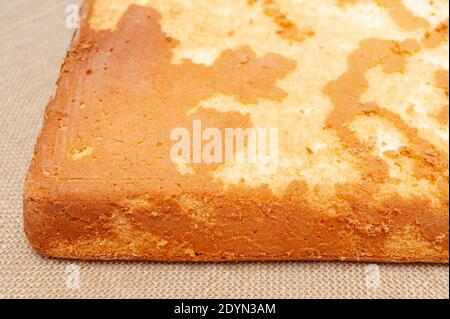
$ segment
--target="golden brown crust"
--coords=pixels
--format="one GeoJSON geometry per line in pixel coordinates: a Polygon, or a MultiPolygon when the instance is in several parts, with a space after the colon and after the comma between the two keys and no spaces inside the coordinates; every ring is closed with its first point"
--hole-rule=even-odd
{"type": "MultiPolygon", "coordinates": [[[[404,73],[408,60],[418,54],[422,47],[436,47],[449,39],[438,34],[441,27],[424,34],[424,39],[395,40],[365,39],[347,58],[347,71],[324,86],[323,94],[329,97],[331,109],[325,118],[323,131],[333,133],[343,146],[344,157],[337,156],[337,164],[349,157],[360,175],[356,182],[336,182],[331,193],[323,186],[311,185],[299,175],[292,179],[282,192],[276,192],[270,183],[250,184],[244,178],[232,185],[216,175],[221,166],[203,164],[190,167],[189,173],[184,173],[169,159],[170,145],[168,138],[173,127],[191,127],[193,119],[200,119],[205,126],[221,128],[257,126],[252,111],[256,112],[262,100],[277,104],[287,100],[291,94],[279,83],[298,70],[298,62],[275,52],[260,56],[249,46],[226,50],[210,65],[195,64],[187,59],[175,64],[173,53],[179,41],[167,35],[161,25],[161,14],[149,7],[130,5],[114,29],[96,30],[88,24],[96,1],[86,1],[84,9],[87,14],[63,66],[56,96],[47,107],[45,124],[37,143],[35,155],[26,181],[24,197],[25,232],[32,246],[43,255],[62,258],[182,261],[282,260],[339,260],[393,262],[448,263],[448,153],[421,136],[419,131],[400,115],[380,104],[362,102],[363,95],[369,88],[368,71],[380,66],[387,75],[404,73]],[[379,155],[353,128],[356,119],[367,117],[387,122],[405,138],[406,145],[379,155]],[[414,183],[429,185],[434,194],[405,194],[385,190],[401,184],[390,174],[391,162],[409,172],[414,183]],[[218,94],[229,96],[250,109],[249,113],[198,106],[218,94]]],[[[262,1],[263,13],[275,19],[275,31],[282,39],[289,40],[301,30],[271,1],[262,1]],[[292,30],[279,33],[280,26],[292,30]]],[[[410,30],[429,27],[425,19],[417,19],[404,8],[381,1],[400,26],[410,30]]],[[[448,94],[448,70],[436,70],[434,87],[448,94]]],[[[316,152],[308,147],[308,157],[316,152]]]]}

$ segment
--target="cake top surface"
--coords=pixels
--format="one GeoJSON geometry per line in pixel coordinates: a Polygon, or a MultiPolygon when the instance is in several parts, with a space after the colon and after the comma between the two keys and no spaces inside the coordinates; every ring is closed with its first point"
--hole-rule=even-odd
{"type": "Polygon", "coordinates": [[[304,201],[331,215],[350,202],[369,202],[378,207],[390,201],[423,207],[445,215],[448,204],[448,55],[448,1],[408,0],[233,0],[98,0],[85,2],[81,25],[62,70],[57,93],[47,109],[46,122],[36,150],[32,174],[77,185],[84,183],[81,192],[110,189],[108,185],[141,193],[172,195],[184,193],[260,192],[270,197],[279,198],[295,192],[302,193],[304,201]],[[253,139],[246,139],[243,146],[232,145],[232,160],[226,160],[227,129],[241,129],[260,140],[267,136],[267,149],[276,148],[276,156],[251,162],[247,155],[253,139]],[[187,131],[190,144],[173,151],[187,131]],[[173,157],[186,149],[190,150],[187,156],[173,157]],[[269,141],[274,135],[277,141],[273,146],[269,141]]]}

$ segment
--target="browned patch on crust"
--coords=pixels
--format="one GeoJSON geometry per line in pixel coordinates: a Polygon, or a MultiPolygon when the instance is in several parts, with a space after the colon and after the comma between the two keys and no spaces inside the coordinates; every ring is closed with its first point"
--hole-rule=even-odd
{"type": "Polygon", "coordinates": [[[426,33],[422,43],[425,47],[430,48],[434,48],[447,41],[448,41],[449,35],[449,22],[448,18],[445,22],[441,23],[438,27],[433,30],[426,33]]]}
{"type": "Polygon", "coordinates": [[[390,16],[395,20],[398,25],[406,30],[410,31],[414,31],[420,29],[424,29],[429,27],[429,23],[426,19],[416,16],[403,5],[403,0],[338,0],[342,6],[349,4],[354,4],[360,2],[373,2],[379,6],[382,7],[388,11],[390,16]]]}
{"type": "Polygon", "coordinates": [[[314,36],[315,32],[311,30],[300,30],[298,26],[285,15],[282,11],[279,4],[274,0],[248,0],[248,4],[252,5],[259,1],[262,3],[264,14],[270,17],[273,21],[279,28],[277,32],[281,37],[287,40],[299,41],[303,41],[310,37],[314,36]]]}
{"type": "MultiPolygon", "coordinates": [[[[449,71],[447,70],[440,70],[436,71],[435,76],[436,84],[437,88],[444,90],[447,97],[448,99],[449,95],[449,71]]],[[[440,112],[438,113],[437,117],[439,121],[443,124],[447,124],[449,121],[449,106],[448,104],[443,106],[440,112]]]]}
{"type": "Polygon", "coordinates": [[[436,83],[437,87],[441,89],[445,90],[445,93],[448,97],[449,93],[449,71],[447,70],[439,70],[435,72],[436,83]]]}
{"type": "MultiPolygon", "coordinates": [[[[443,22],[437,27],[433,30],[426,33],[421,43],[427,48],[432,49],[437,47],[443,43],[448,42],[449,36],[449,19],[443,22]]],[[[445,91],[447,98],[449,97],[449,74],[448,70],[439,70],[435,72],[436,87],[445,91]]],[[[440,112],[436,116],[439,121],[443,124],[448,124],[449,120],[449,104],[443,106],[440,112]]]]}

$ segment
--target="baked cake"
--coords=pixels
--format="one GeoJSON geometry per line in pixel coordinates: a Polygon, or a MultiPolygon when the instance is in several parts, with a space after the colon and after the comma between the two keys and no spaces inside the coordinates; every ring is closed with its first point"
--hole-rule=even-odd
{"type": "Polygon", "coordinates": [[[62,68],[56,94],[45,111],[45,121],[25,185],[24,200],[25,233],[32,246],[42,255],[75,259],[185,261],[318,260],[448,263],[449,147],[448,95],[449,87],[448,0],[86,0],[81,10],[81,23],[62,68]]]}

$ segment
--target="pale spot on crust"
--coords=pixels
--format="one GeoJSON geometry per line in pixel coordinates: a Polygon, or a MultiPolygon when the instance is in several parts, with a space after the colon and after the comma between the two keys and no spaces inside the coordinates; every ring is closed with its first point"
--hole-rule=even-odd
{"type": "Polygon", "coordinates": [[[160,248],[161,248],[165,247],[168,243],[168,241],[166,240],[159,240],[157,243],[157,247],[160,248]]]}
{"type": "Polygon", "coordinates": [[[185,254],[193,258],[197,257],[196,256],[195,251],[193,249],[189,248],[184,250],[184,254],[185,254]]]}
{"type": "Polygon", "coordinates": [[[388,13],[379,6],[373,3],[364,3],[355,3],[353,8],[352,8],[355,12],[355,19],[358,19],[359,22],[370,28],[376,29],[381,28],[389,21],[389,17],[388,13]]]}
{"type": "Polygon", "coordinates": [[[213,223],[215,214],[214,209],[206,201],[190,195],[188,194],[183,194],[179,199],[179,203],[184,212],[185,212],[197,222],[205,223],[210,224],[208,223],[213,223]]]}
{"type": "Polygon", "coordinates": [[[141,213],[146,214],[154,218],[158,217],[162,215],[168,211],[170,207],[164,203],[160,202],[154,203],[148,195],[145,194],[134,198],[129,198],[125,200],[121,204],[126,210],[132,213],[136,213],[137,212],[141,213]]]}
{"type": "Polygon", "coordinates": [[[218,49],[202,48],[197,48],[189,50],[189,49],[184,50],[184,53],[183,58],[188,59],[197,64],[212,65],[221,53],[222,52],[218,49]]]}
{"type": "Polygon", "coordinates": [[[148,209],[146,208],[150,207],[150,203],[148,199],[148,196],[144,195],[143,196],[129,199],[128,198],[124,204],[125,208],[126,207],[131,211],[139,210],[144,209],[148,209]]]}
{"type": "Polygon", "coordinates": [[[390,151],[396,151],[405,146],[408,145],[408,141],[404,136],[392,123],[385,119],[375,116],[359,116],[351,123],[350,128],[355,132],[359,139],[369,146],[369,147],[376,156],[383,157],[385,152],[390,151]]]}
{"type": "Polygon", "coordinates": [[[448,18],[449,14],[449,0],[403,0],[405,8],[411,12],[416,16],[426,19],[431,25],[435,26],[439,24],[444,20],[448,18]]]}
{"type": "Polygon", "coordinates": [[[340,4],[342,5],[362,3],[365,4],[372,2],[379,6],[388,12],[392,19],[402,28],[408,31],[414,31],[420,29],[425,29],[430,25],[426,19],[417,16],[406,7],[405,6],[403,0],[339,0],[340,4]]]}
{"type": "Polygon", "coordinates": [[[425,63],[430,64],[433,68],[444,69],[449,70],[449,59],[442,58],[447,56],[449,56],[449,47],[448,42],[445,42],[435,48],[431,49],[423,50],[417,54],[417,60],[421,60],[425,63]]]}
{"type": "Polygon", "coordinates": [[[424,239],[419,230],[410,226],[408,226],[403,229],[397,232],[389,238],[385,244],[386,253],[392,256],[401,256],[416,255],[420,254],[423,258],[434,256],[436,252],[432,244],[428,241],[424,239]]]}
{"type": "Polygon", "coordinates": [[[187,175],[191,174],[191,175],[195,174],[195,170],[192,167],[185,163],[176,163],[177,170],[183,175],[187,175]]]}
{"type": "Polygon", "coordinates": [[[72,148],[68,153],[70,158],[74,160],[79,160],[86,157],[90,155],[94,152],[94,148],[89,146],[85,146],[87,147],[77,148],[72,148]]]}

